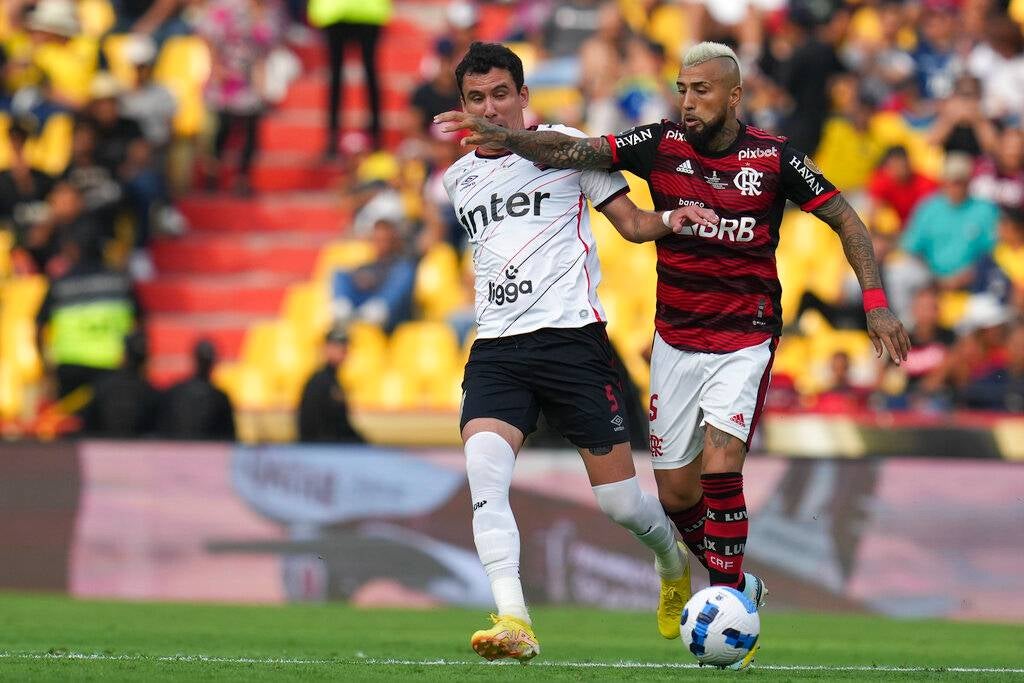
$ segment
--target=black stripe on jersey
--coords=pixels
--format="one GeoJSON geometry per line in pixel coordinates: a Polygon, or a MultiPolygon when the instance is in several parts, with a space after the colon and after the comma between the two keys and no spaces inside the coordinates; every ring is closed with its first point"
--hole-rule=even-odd
{"type": "Polygon", "coordinates": [[[556,278],[539,294],[535,297],[533,302],[510,322],[505,327],[498,336],[502,336],[506,332],[524,315],[536,305],[552,288],[560,280],[567,274],[572,271],[576,263],[588,253],[584,250],[567,268],[567,269],[556,278]]]}
{"type": "Polygon", "coordinates": [[[768,316],[758,319],[753,314],[735,315],[716,313],[703,313],[678,309],[662,302],[658,302],[656,308],[656,317],[666,324],[672,327],[689,328],[699,327],[711,330],[737,332],[771,332],[779,326],[780,320],[776,315],[768,316]],[[754,325],[755,320],[762,321],[763,325],[754,325]]]}
{"type": "MultiPolygon", "coordinates": [[[[571,218],[566,222],[559,226],[551,232],[550,236],[543,241],[518,264],[520,268],[542,248],[559,234],[560,231],[573,222],[577,218],[574,212],[571,218]]],[[[503,284],[508,278],[504,276],[508,266],[507,263],[500,276],[502,278],[495,284],[503,284]]],[[[492,302],[488,302],[481,312],[481,317],[490,307],[492,302]]]]}
{"type": "Polygon", "coordinates": [[[750,275],[712,275],[680,271],[666,266],[659,262],[657,266],[657,271],[660,282],[675,288],[692,292],[723,292],[747,294],[764,294],[774,298],[781,295],[781,283],[776,279],[768,279],[750,275]]]}
{"type": "Polygon", "coordinates": [[[684,238],[669,236],[658,240],[657,246],[672,252],[683,252],[710,259],[726,257],[742,257],[750,259],[774,259],[776,244],[772,241],[756,246],[750,246],[750,243],[735,243],[703,238],[684,238]]]}

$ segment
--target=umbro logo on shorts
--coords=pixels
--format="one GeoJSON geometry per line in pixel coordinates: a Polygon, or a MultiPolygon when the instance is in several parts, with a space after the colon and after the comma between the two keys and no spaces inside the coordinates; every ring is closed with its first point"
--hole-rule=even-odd
{"type": "Polygon", "coordinates": [[[690,174],[693,175],[694,171],[690,160],[686,160],[676,167],[676,171],[680,173],[690,174]]]}
{"type": "Polygon", "coordinates": [[[735,414],[729,419],[734,423],[742,427],[746,428],[744,416],[741,414],[735,414]]]}

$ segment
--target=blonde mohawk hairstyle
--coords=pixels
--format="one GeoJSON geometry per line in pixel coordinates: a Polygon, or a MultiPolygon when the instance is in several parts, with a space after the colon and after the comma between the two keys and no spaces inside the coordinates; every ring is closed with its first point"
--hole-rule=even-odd
{"type": "Polygon", "coordinates": [[[727,45],[717,42],[705,41],[693,46],[687,50],[683,57],[683,67],[693,67],[713,59],[720,58],[727,58],[732,60],[736,67],[740,84],[742,84],[742,72],[739,60],[735,52],[727,45]]]}

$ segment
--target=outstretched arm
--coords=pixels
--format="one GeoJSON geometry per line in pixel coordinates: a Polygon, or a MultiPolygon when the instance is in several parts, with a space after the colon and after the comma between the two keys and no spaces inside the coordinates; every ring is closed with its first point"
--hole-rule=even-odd
{"type": "Polygon", "coordinates": [[[476,145],[509,150],[529,160],[556,168],[570,168],[584,170],[609,170],[613,162],[611,148],[606,138],[580,138],[553,131],[514,130],[489,123],[485,118],[458,111],[449,111],[434,117],[434,122],[444,124],[441,131],[450,132],[467,129],[471,133],[461,141],[463,145],[476,145]]]}
{"type": "Polygon", "coordinates": [[[642,210],[636,206],[628,196],[622,195],[602,206],[600,210],[609,220],[623,238],[631,242],[638,243],[656,240],[671,234],[683,232],[685,228],[697,225],[716,225],[719,219],[713,210],[695,206],[687,206],[668,212],[667,224],[663,213],[642,210]]]}
{"type": "MultiPolygon", "coordinates": [[[[880,296],[884,302],[881,279],[870,236],[864,223],[841,194],[837,194],[812,212],[816,216],[831,227],[839,235],[847,259],[856,274],[862,290],[880,296]]],[[[868,332],[879,358],[885,348],[896,364],[906,359],[910,344],[909,338],[902,324],[885,304],[876,306],[870,301],[865,301],[868,332]]]]}

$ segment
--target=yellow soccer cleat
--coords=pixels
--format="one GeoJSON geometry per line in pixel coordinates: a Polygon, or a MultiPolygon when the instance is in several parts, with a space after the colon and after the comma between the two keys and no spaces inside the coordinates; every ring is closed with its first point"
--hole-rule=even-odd
{"type": "Polygon", "coordinates": [[[726,667],[725,668],[732,670],[743,670],[753,661],[760,647],[760,643],[756,643],[745,656],[740,661],[726,667]]]}
{"type": "Polygon", "coordinates": [[[524,664],[540,653],[539,642],[531,626],[521,619],[510,616],[500,616],[491,614],[490,618],[494,624],[490,629],[476,631],[471,638],[471,646],[476,653],[488,660],[512,658],[524,664]]]}
{"type": "Polygon", "coordinates": [[[661,635],[667,639],[674,639],[680,637],[680,624],[682,611],[692,595],[690,571],[688,553],[685,545],[681,541],[678,545],[681,552],[684,571],[682,576],[675,580],[667,580],[662,578],[657,616],[658,628],[661,635]]]}

